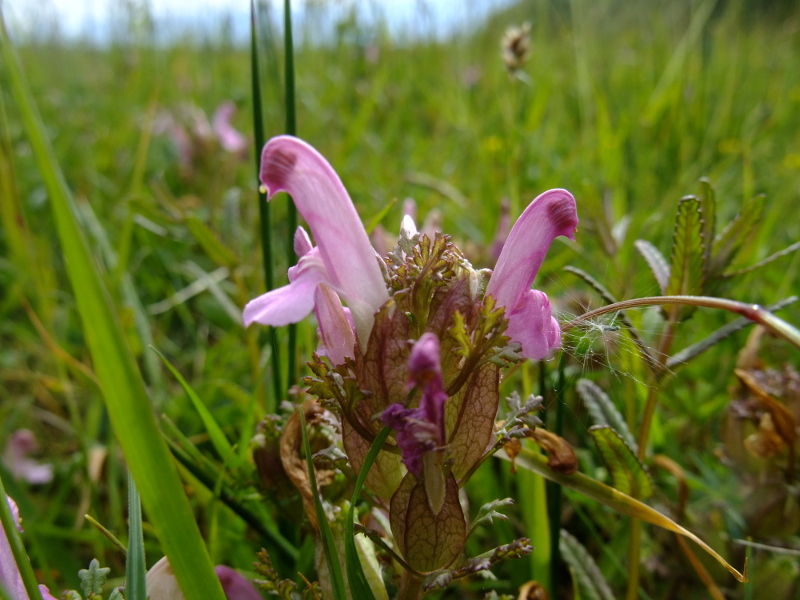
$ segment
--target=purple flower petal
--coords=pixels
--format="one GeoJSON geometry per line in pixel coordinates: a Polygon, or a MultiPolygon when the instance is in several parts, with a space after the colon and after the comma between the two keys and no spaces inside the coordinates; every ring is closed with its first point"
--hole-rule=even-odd
{"type": "Polygon", "coordinates": [[[221,583],[224,591],[228,600],[263,600],[263,598],[250,581],[233,569],[224,565],[216,565],[215,572],[221,583]]]}
{"type": "Polygon", "coordinates": [[[382,414],[382,419],[385,425],[397,430],[396,441],[401,450],[403,462],[411,473],[417,476],[421,476],[424,454],[445,447],[444,405],[448,397],[444,389],[440,361],[440,346],[438,338],[432,333],[428,332],[421,336],[412,349],[408,362],[410,384],[422,388],[422,395],[419,407],[414,409],[408,409],[399,404],[390,405],[382,414]]]}
{"type": "Polygon", "coordinates": [[[338,176],[327,161],[310,145],[292,136],[280,136],[268,141],[262,153],[260,177],[271,196],[282,190],[291,195],[299,211],[307,222],[316,242],[329,279],[327,283],[345,300],[352,312],[360,343],[365,346],[374,320],[374,314],[389,297],[375,253],[351,200],[338,176]]]}
{"type": "Polygon", "coordinates": [[[486,296],[492,296],[498,305],[506,308],[506,316],[509,321],[507,332],[512,341],[520,343],[522,347],[521,354],[527,358],[538,359],[544,358],[550,350],[560,345],[560,333],[557,322],[552,318],[550,305],[545,295],[539,291],[531,296],[531,285],[554,238],[563,235],[573,240],[578,221],[575,198],[564,189],[554,189],[541,194],[526,208],[513,227],[506,241],[486,290],[486,296]]]}
{"type": "Polygon", "coordinates": [[[318,285],[328,279],[325,268],[315,249],[303,256],[298,264],[290,269],[289,274],[290,284],[271,291],[251,301],[245,307],[243,315],[245,327],[255,322],[276,327],[298,322],[307,316],[314,309],[314,295],[318,285]]]}
{"type": "Polygon", "coordinates": [[[212,128],[223,149],[232,153],[241,153],[247,148],[247,138],[232,126],[231,121],[235,113],[235,106],[233,102],[229,101],[222,104],[216,111],[212,120],[212,128]]]}
{"type": "MultiPolygon", "coordinates": [[[[7,591],[13,600],[29,600],[23,581],[13,555],[7,534],[0,523],[0,583],[7,591]]],[[[6,497],[12,512],[17,527],[21,530],[19,523],[19,514],[18,509],[14,501],[10,497],[6,497]]]]}

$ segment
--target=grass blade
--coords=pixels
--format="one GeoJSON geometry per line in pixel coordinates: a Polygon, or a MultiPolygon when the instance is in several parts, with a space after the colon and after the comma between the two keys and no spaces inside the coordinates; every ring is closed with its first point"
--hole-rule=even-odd
{"type": "MultiPolygon", "coordinates": [[[[740,582],[747,582],[747,562],[742,574],[732,566],[727,561],[700,538],[655,509],[611,487],[580,473],[569,475],[556,472],[548,466],[546,457],[528,448],[523,448],[521,452],[515,459],[515,464],[519,467],[530,470],[562,486],[582,494],[621,513],[653,524],[691,539],[716,560],[740,582]]],[[[495,456],[511,461],[505,451],[501,450],[495,456]]]]}
{"type": "Polygon", "coordinates": [[[303,446],[309,478],[309,482],[314,500],[316,515],[320,531],[320,537],[328,568],[334,600],[346,600],[347,596],[340,564],[332,532],[319,496],[316,480],[315,472],[312,461],[312,455],[308,438],[304,411],[301,407],[299,411],[303,446]]]}
{"type": "Polygon", "coordinates": [[[140,497],[133,479],[129,472],[128,481],[129,523],[128,550],[126,557],[126,600],[147,600],[145,576],[146,570],[140,497]]]}
{"type": "Polygon", "coordinates": [[[354,520],[355,506],[368,473],[391,431],[390,427],[384,427],[376,437],[365,459],[353,490],[348,517],[345,523],[344,538],[346,566],[350,590],[356,598],[367,600],[376,600],[373,592],[366,579],[356,547],[354,533],[354,520]]]}
{"type": "MultiPolygon", "coordinates": [[[[265,139],[258,53],[257,17],[255,0],[251,0],[251,78],[253,102],[254,153],[255,157],[256,177],[257,182],[260,172],[260,156],[261,150],[265,144],[265,139]]],[[[267,200],[265,191],[260,186],[258,193],[261,244],[265,286],[268,292],[276,287],[273,268],[271,207],[267,200]]],[[[276,330],[270,326],[269,333],[269,341],[271,352],[273,392],[273,404],[267,406],[267,413],[275,410],[275,401],[283,396],[283,389],[281,379],[280,347],[276,330]]]]}
{"type": "Polygon", "coordinates": [[[62,252],[89,348],[111,422],[137,484],[146,510],[186,597],[224,600],[224,594],[214,571],[176,469],[158,429],[141,375],[123,333],[82,231],[78,224],[72,198],[57,162],[25,80],[21,66],[8,36],[4,19],[0,15],[0,44],[11,87],[18,105],[26,133],[50,199],[62,252]]]}
{"type": "Polygon", "coordinates": [[[222,460],[230,468],[236,468],[239,464],[239,457],[234,453],[230,443],[209,410],[182,376],[161,352],[154,348],[152,349],[162,360],[166,366],[180,384],[190,399],[195,409],[198,413],[210,437],[212,444],[222,460]]]}

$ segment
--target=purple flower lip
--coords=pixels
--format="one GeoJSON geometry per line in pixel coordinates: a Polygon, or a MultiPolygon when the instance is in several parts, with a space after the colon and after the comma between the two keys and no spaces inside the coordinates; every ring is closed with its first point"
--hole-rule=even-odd
{"type": "Polygon", "coordinates": [[[486,295],[492,297],[498,305],[504,307],[508,326],[506,333],[512,341],[521,344],[521,356],[538,360],[546,357],[551,350],[560,346],[560,327],[553,317],[549,300],[543,292],[531,289],[532,284],[554,239],[561,235],[573,240],[578,223],[575,199],[567,190],[555,189],[543,193],[532,201],[513,226],[504,245],[486,290],[486,295]]]}
{"type": "Polygon", "coordinates": [[[301,214],[308,224],[317,246],[309,250],[310,240],[295,238],[296,249],[304,251],[300,261],[290,275],[290,285],[272,291],[248,303],[244,310],[244,321],[247,326],[253,322],[276,326],[301,321],[314,307],[314,296],[319,283],[325,283],[346,303],[351,312],[359,344],[365,348],[374,320],[374,315],[389,297],[377,257],[349,196],[337,174],[326,160],[310,145],[292,136],[280,136],[269,140],[262,153],[260,177],[271,198],[281,190],[289,193],[301,214]]]}

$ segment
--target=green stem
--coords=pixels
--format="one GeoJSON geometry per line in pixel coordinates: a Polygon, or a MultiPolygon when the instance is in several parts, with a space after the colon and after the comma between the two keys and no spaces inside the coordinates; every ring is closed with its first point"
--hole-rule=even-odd
{"type": "MultiPolygon", "coordinates": [[[[550,530],[550,550],[551,554],[550,569],[551,597],[555,597],[555,586],[558,579],[558,571],[560,567],[560,530],[563,492],[560,485],[549,483],[549,501],[548,507],[550,530]]],[[[564,405],[566,353],[562,353],[559,361],[555,403],[556,414],[553,432],[560,436],[563,434],[564,405]]]]}
{"type": "MultiPolygon", "coordinates": [[[[256,9],[255,0],[251,0],[251,78],[253,102],[253,117],[255,145],[254,151],[257,181],[260,173],[260,153],[265,143],[260,78],[256,9]]],[[[271,234],[272,230],[271,219],[271,208],[267,200],[266,193],[259,187],[258,197],[259,201],[260,229],[265,286],[267,291],[275,289],[271,234]]],[[[282,395],[280,349],[278,342],[277,333],[274,328],[270,328],[269,337],[273,375],[273,386],[274,398],[271,404],[273,411],[282,395]]],[[[269,405],[266,412],[271,412],[269,405]]]]}
{"type": "Polygon", "coordinates": [[[28,595],[31,599],[41,598],[37,582],[30,561],[23,544],[20,534],[13,517],[10,504],[7,500],[7,495],[1,477],[0,478],[0,524],[8,539],[14,559],[28,595]]]}
{"type": "MultiPolygon", "coordinates": [[[[285,75],[286,133],[293,136],[297,135],[295,87],[295,77],[294,54],[291,9],[291,0],[284,0],[285,75]]],[[[288,330],[288,381],[291,385],[297,378],[296,350],[297,344],[297,324],[290,324],[288,330]]],[[[293,237],[298,225],[298,220],[296,207],[290,197],[287,212],[288,237],[287,242],[287,264],[293,264],[295,259],[293,237]]]]}
{"type": "Polygon", "coordinates": [[[763,326],[773,333],[786,339],[800,349],[800,330],[756,304],[749,304],[732,300],[703,296],[659,296],[627,300],[604,306],[579,316],[563,325],[561,331],[567,331],[581,322],[600,316],[607,313],[631,308],[648,306],[673,304],[699,306],[727,310],[743,316],[763,326]]]}

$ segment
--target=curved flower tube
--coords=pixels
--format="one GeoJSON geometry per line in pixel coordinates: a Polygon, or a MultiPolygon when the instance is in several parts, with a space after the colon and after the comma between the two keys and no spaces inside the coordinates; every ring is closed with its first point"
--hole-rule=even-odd
{"type": "Polygon", "coordinates": [[[486,290],[486,295],[492,297],[499,306],[506,307],[505,315],[508,321],[507,334],[513,342],[520,343],[522,357],[539,360],[546,357],[550,350],[560,346],[561,333],[557,321],[553,318],[549,300],[543,292],[530,289],[533,281],[553,240],[562,235],[574,241],[574,235],[578,222],[575,199],[567,190],[554,189],[543,193],[532,201],[513,226],[504,245],[486,290]]]}
{"type": "Polygon", "coordinates": [[[304,254],[298,264],[290,273],[290,284],[253,300],[245,307],[244,318],[246,326],[255,321],[267,325],[278,326],[299,321],[313,309],[315,292],[318,285],[324,282],[346,302],[353,316],[359,343],[365,348],[374,320],[374,314],[389,297],[375,253],[349,196],[338,176],[328,162],[310,145],[292,136],[280,136],[269,140],[262,153],[260,177],[270,197],[281,191],[289,193],[312,232],[317,246],[304,254]]]}

